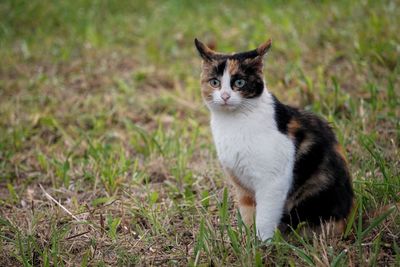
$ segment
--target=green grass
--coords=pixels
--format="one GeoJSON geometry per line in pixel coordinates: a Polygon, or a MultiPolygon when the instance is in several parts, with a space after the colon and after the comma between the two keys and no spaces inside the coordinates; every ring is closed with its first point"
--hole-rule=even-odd
{"type": "Polygon", "coordinates": [[[397,1],[261,1],[245,2],[163,1],[15,1],[0,2],[0,266],[90,266],[121,265],[260,266],[264,265],[295,266],[301,265],[362,266],[400,265],[400,216],[397,207],[378,214],[373,210],[400,202],[400,107],[400,34],[399,5],[397,1]],[[218,164],[208,124],[208,113],[202,101],[199,86],[200,61],[193,44],[194,37],[216,44],[220,51],[237,51],[252,48],[268,38],[273,38],[273,48],[266,61],[265,74],[269,89],[283,101],[317,113],[329,120],[346,150],[352,174],[356,199],[355,208],[349,220],[344,239],[326,233],[317,237],[303,237],[295,232],[285,239],[277,232],[270,244],[263,244],[255,238],[254,230],[245,227],[234,207],[230,190],[218,164]]]}

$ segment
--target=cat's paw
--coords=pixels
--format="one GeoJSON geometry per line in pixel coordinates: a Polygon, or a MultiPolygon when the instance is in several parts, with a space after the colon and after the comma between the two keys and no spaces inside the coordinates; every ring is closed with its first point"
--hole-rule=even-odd
{"type": "Polygon", "coordinates": [[[269,230],[258,230],[258,238],[262,241],[267,243],[267,244],[271,243],[273,235],[274,235],[274,231],[272,231],[268,229],[269,230]]]}

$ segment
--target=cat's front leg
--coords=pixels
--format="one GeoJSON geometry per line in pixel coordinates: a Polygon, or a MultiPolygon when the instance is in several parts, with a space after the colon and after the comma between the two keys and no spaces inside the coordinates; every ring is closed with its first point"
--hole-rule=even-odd
{"type": "Polygon", "coordinates": [[[259,238],[264,241],[268,239],[273,237],[274,232],[280,221],[282,215],[287,193],[288,191],[287,186],[279,183],[275,183],[258,187],[256,194],[256,227],[259,238]]]}
{"type": "Polygon", "coordinates": [[[248,190],[237,184],[234,185],[236,194],[236,199],[240,214],[243,221],[248,227],[252,227],[254,220],[254,216],[256,207],[255,196],[254,198],[254,193],[248,190]]]}
{"type": "Polygon", "coordinates": [[[256,204],[254,191],[247,188],[243,186],[241,181],[237,178],[229,168],[225,168],[225,171],[235,192],[235,199],[242,219],[245,224],[249,227],[253,226],[254,220],[255,208],[256,204]]]}

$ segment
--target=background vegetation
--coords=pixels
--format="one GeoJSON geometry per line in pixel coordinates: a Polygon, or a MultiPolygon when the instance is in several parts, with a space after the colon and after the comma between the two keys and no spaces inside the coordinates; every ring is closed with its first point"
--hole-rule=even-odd
{"type": "Polygon", "coordinates": [[[145,265],[276,265],[291,266],[306,265],[357,266],[400,265],[400,215],[395,207],[376,213],[383,207],[400,201],[399,147],[400,139],[399,105],[400,65],[400,6],[398,1],[214,1],[40,1],[2,0],[0,6],[0,266],[145,265]],[[284,240],[278,232],[270,245],[261,244],[254,236],[254,231],[243,226],[232,203],[230,191],[218,165],[208,125],[208,113],[201,99],[199,88],[200,60],[193,46],[194,36],[215,45],[218,50],[231,52],[253,48],[268,38],[273,38],[273,48],[266,60],[265,74],[270,90],[283,101],[317,113],[329,120],[346,150],[352,174],[357,201],[343,238],[332,237],[327,230],[322,236],[302,237],[294,233],[284,240]]]}

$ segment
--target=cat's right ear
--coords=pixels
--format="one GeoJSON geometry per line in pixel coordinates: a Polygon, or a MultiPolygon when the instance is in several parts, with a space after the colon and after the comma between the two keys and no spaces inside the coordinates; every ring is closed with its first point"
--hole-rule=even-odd
{"type": "Polygon", "coordinates": [[[263,57],[270,49],[272,45],[272,41],[270,38],[269,40],[263,43],[259,46],[258,46],[256,50],[259,56],[263,57]]]}
{"type": "Polygon", "coordinates": [[[212,61],[213,57],[213,56],[217,53],[203,43],[196,38],[195,37],[194,43],[195,41],[195,45],[198,51],[200,56],[206,61],[212,61]]]}

